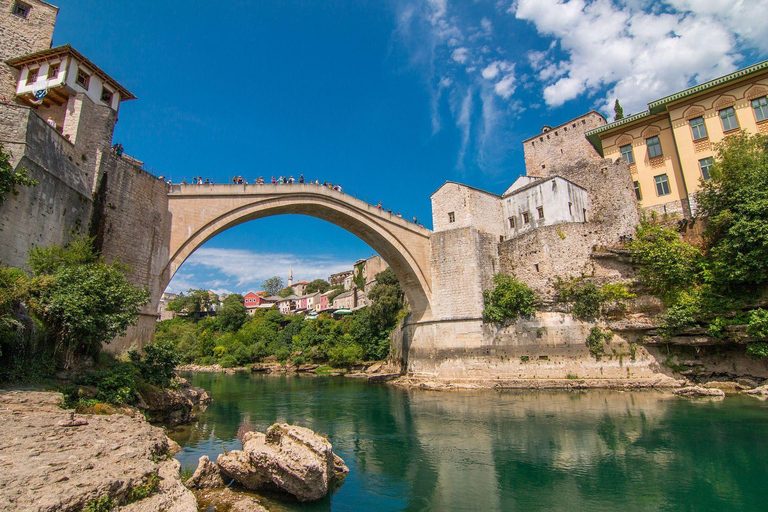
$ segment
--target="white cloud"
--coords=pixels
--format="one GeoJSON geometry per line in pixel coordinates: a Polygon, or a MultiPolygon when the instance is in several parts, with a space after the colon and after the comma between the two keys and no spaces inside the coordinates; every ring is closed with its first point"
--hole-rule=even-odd
{"type": "Polygon", "coordinates": [[[292,266],[295,281],[303,280],[326,279],[332,274],[353,268],[354,261],[341,260],[321,255],[301,256],[279,253],[263,253],[237,249],[226,249],[202,247],[193,253],[176,274],[169,285],[167,290],[176,293],[193,288],[204,288],[232,293],[232,289],[241,292],[258,289],[266,278],[279,275],[287,282],[289,267],[292,266]]]}
{"type": "Polygon", "coordinates": [[[494,62],[482,70],[482,75],[484,79],[490,80],[495,79],[499,74],[499,70],[498,63],[494,62]]]}
{"type": "Polygon", "coordinates": [[[484,16],[481,20],[481,25],[482,29],[486,32],[491,32],[493,27],[491,20],[485,17],[484,16]]]}
{"type": "Polygon", "coordinates": [[[643,110],[648,101],[729,72],[735,70],[741,46],[756,46],[765,51],[768,47],[768,3],[763,0],[736,0],[731,2],[710,0],[667,0],[667,6],[648,1],[634,0],[618,5],[608,0],[518,0],[511,10],[517,18],[531,22],[541,35],[554,38],[558,45],[545,52],[532,52],[528,54],[531,65],[544,85],[543,98],[549,106],[556,107],[583,94],[603,93],[598,100],[599,106],[606,114],[612,109],[614,100],[618,97],[628,113],[643,110]]]}
{"type": "Polygon", "coordinates": [[[462,64],[466,63],[469,58],[468,53],[468,49],[464,47],[456,48],[452,53],[452,59],[456,62],[462,64]]]}
{"type": "Polygon", "coordinates": [[[504,76],[500,81],[496,83],[494,87],[494,91],[500,96],[505,99],[508,99],[514,92],[516,87],[515,84],[516,80],[514,74],[509,74],[504,76]]]}

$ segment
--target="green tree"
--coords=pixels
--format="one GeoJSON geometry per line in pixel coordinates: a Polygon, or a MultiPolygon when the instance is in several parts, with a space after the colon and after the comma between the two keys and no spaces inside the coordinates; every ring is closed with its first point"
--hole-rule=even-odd
{"type": "Polygon", "coordinates": [[[69,368],[82,356],[95,356],[104,343],[108,343],[115,337],[124,334],[128,326],[135,324],[139,310],[150,298],[146,289],[132,285],[126,278],[127,268],[117,263],[108,264],[96,256],[88,239],[78,238],[65,247],[35,248],[31,251],[30,264],[38,281],[31,302],[31,306],[36,315],[43,320],[46,330],[54,342],[56,354],[64,368],[69,368]],[[91,247],[89,253],[84,247],[91,247]]]}
{"type": "Polygon", "coordinates": [[[327,281],[320,279],[315,279],[308,284],[304,293],[308,294],[317,292],[324,293],[330,289],[330,285],[327,281]]]}
{"type": "Polygon", "coordinates": [[[28,178],[26,169],[22,168],[14,170],[10,160],[11,154],[4,151],[2,144],[0,144],[0,204],[6,199],[8,194],[17,195],[16,185],[27,186],[36,186],[38,182],[36,180],[28,178]]]}
{"type": "Polygon", "coordinates": [[[177,298],[169,302],[167,306],[168,310],[178,313],[185,313],[191,317],[199,318],[204,313],[212,310],[214,304],[218,303],[218,296],[211,291],[200,289],[191,289],[184,293],[179,294],[177,298]]]}
{"type": "Polygon", "coordinates": [[[224,332],[233,332],[238,331],[247,319],[247,310],[244,305],[244,298],[239,294],[230,294],[224,300],[222,306],[217,312],[217,324],[220,330],[224,332]]]}
{"type": "Polygon", "coordinates": [[[614,109],[614,114],[615,112],[614,121],[616,121],[624,118],[623,108],[621,106],[618,99],[615,100],[614,109]]]}
{"type": "Polygon", "coordinates": [[[663,227],[644,223],[637,229],[637,235],[629,246],[634,261],[640,265],[640,282],[653,292],[668,298],[674,297],[676,292],[688,286],[695,281],[699,265],[700,254],[698,250],[683,241],[678,233],[663,227]]]}
{"type": "Polygon", "coordinates": [[[518,281],[515,277],[500,273],[495,275],[493,279],[495,287],[491,290],[483,290],[484,303],[483,318],[484,322],[503,323],[507,321],[515,321],[519,316],[528,317],[535,313],[535,297],[533,292],[526,284],[518,281]]]}
{"type": "Polygon", "coordinates": [[[707,217],[707,226],[705,231],[707,272],[706,279],[718,290],[726,292],[742,289],[752,290],[768,283],[768,136],[759,134],[749,135],[743,132],[739,135],[727,138],[716,146],[717,155],[716,162],[710,171],[711,179],[703,183],[697,195],[698,213],[707,217]]]}
{"type": "Polygon", "coordinates": [[[275,296],[282,290],[284,286],[284,282],[282,278],[278,276],[274,276],[265,280],[262,285],[263,290],[267,291],[271,296],[275,296]]]}

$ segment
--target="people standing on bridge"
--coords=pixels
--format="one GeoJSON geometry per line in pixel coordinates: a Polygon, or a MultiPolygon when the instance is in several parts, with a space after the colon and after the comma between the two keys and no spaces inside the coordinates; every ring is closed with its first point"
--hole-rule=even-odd
{"type": "Polygon", "coordinates": [[[293,184],[295,181],[294,177],[291,175],[288,180],[289,185],[290,184],[293,184]]]}
{"type": "Polygon", "coordinates": [[[397,212],[397,216],[398,218],[402,218],[402,216],[400,212],[397,212]]]}
{"type": "Polygon", "coordinates": [[[305,179],[303,174],[300,174],[299,181],[300,184],[304,184],[305,183],[305,179]]]}
{"type": "Polygon", "coordinates": [[[233,184],[237,184],[237,177],[233,177],[232,180],[233,184]]]}
{"type": "Polygon", "coordinates": [[[416,224],[418,224],[418,221],[416,216],[413,217],[413,222],[416,224]]]}
{"type": "Polygon", "coordinates": [[[377,205],[377,207],[380,211],[382,208],[382,203],[380,200],[377,205]]]}

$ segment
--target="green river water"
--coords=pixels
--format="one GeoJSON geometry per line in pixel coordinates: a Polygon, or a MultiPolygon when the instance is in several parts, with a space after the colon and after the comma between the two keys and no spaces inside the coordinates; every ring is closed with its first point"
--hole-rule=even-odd
{"type": "Polygon", "coordinates": [[[170,435],[184,448],[177,456],[183,466],[196,466],[198,458],[206,453],[213,461],[223,450],[241,449],[237,430],[264,430],[276,421],[306,426],[327,436],[351,470],[341,489],[317,503],[305,504],[274,498],[265,503],[271,510],[396,511],[649,511],[768,511],[768,404],[749,397],[729,396],[723,401],[679,399],[663,392],[575,391],[497,391],[441,392],[409,390],[338,377],[267,376],[246,374],[199,373],[187,376],[193,384],[211,391],[214,401],[197,422],[170,435]]]}

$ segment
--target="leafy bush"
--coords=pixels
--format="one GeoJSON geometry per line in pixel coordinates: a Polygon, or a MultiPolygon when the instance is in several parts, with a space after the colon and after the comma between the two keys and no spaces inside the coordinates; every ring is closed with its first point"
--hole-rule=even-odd
{"type": "Polygon", "coordinates": [[[634,261],[640,265],[640,281],[642,285],[663,297],[667,297],[674,292],[686,287],[695,280],[699,266],[700,253],[696,248],[682,241],[678,233],[664,227],[643,223],[637,231],[637,236],[629,245],[634,261]]]}
{"type": "Polygon", "coordinates": [[[179,363],[181,358],[176,352],[172,344],[167,341],[157,341],[154,343],[146,345],[143,349],[144,355],[134,350],[129,351],[129,356],[130,360],[137,370],[142,379],[151,384],[162,387],[168,387],[175,375],[175,366],[179,363]]]}
{"type": "Polygon", "coordinates": [[[603,295],[594,283],[589,282],[577,288],[573,292],[573,297],[574,301],[573,310],[573,314],[578,318],[586,320],[591,320],[599,316],[603,301],[603,295]]]}
{"type": "Polygon", "coordinates": [[[764,358],[768,357],[768,343],[760,342],[758,343],[752,343],[747,345],[746,352],[751,355],[757,358],[764,358]]]}
{"type": "Polygon", "coordinates": [[[756,309],[751,312],[749,318],[747,333],[751,336],[758,339],[768,339],[768,311],[761,309],[756,309]]]}
{"type": "Polygon", "coordinates": [[[484,308],[483,313],[483,322],[501,323],[517,320],[520,316],[529,317],[535,313],[534,301],[535,297],[533,291],[524,283],[518,281],[513,276],[499,273],[494,276],[494,289],[483,291],[484,308]]]}
{"type": "Polygon", "coordinates": [[[79,380],[80,383],[96,387],[98,392],[96,398],[101,402],[105,402],[115,404],[129,404],[134,402],[136,389],[136,371],[132,364],[116,362],[110,367],[89,372],[79,380]]]}
{"type": "Polygon", "coordinates": [[[15,170],[10,162],[10,153],[4,151],[2,144],[0,144],[0,204],[6,199],[8,194],[17,195],[16,185],[27,186],[33,187],[37,185],[38,181],[28,178],[26,169],[22,168],[15,170]]]}
{"type": "Polygon", "coordinates": [[[693,289],[679,293],[676,298],[674,303],[670,306],[662,318],[662,323],[659,329],[660,334],[667,339],[677,332],[698,325],[704,313],[703,300],[702,294],[700,289],[693,289]]]}
{"type": "Polygon", "coordinates": [[[605,344],[613,338],[613,334],[609,331],[604,331],[598,327],[593,327],[590,332],[586,340],[586,344],[591,354],[599,359],[603,352],[605,344]]]}

